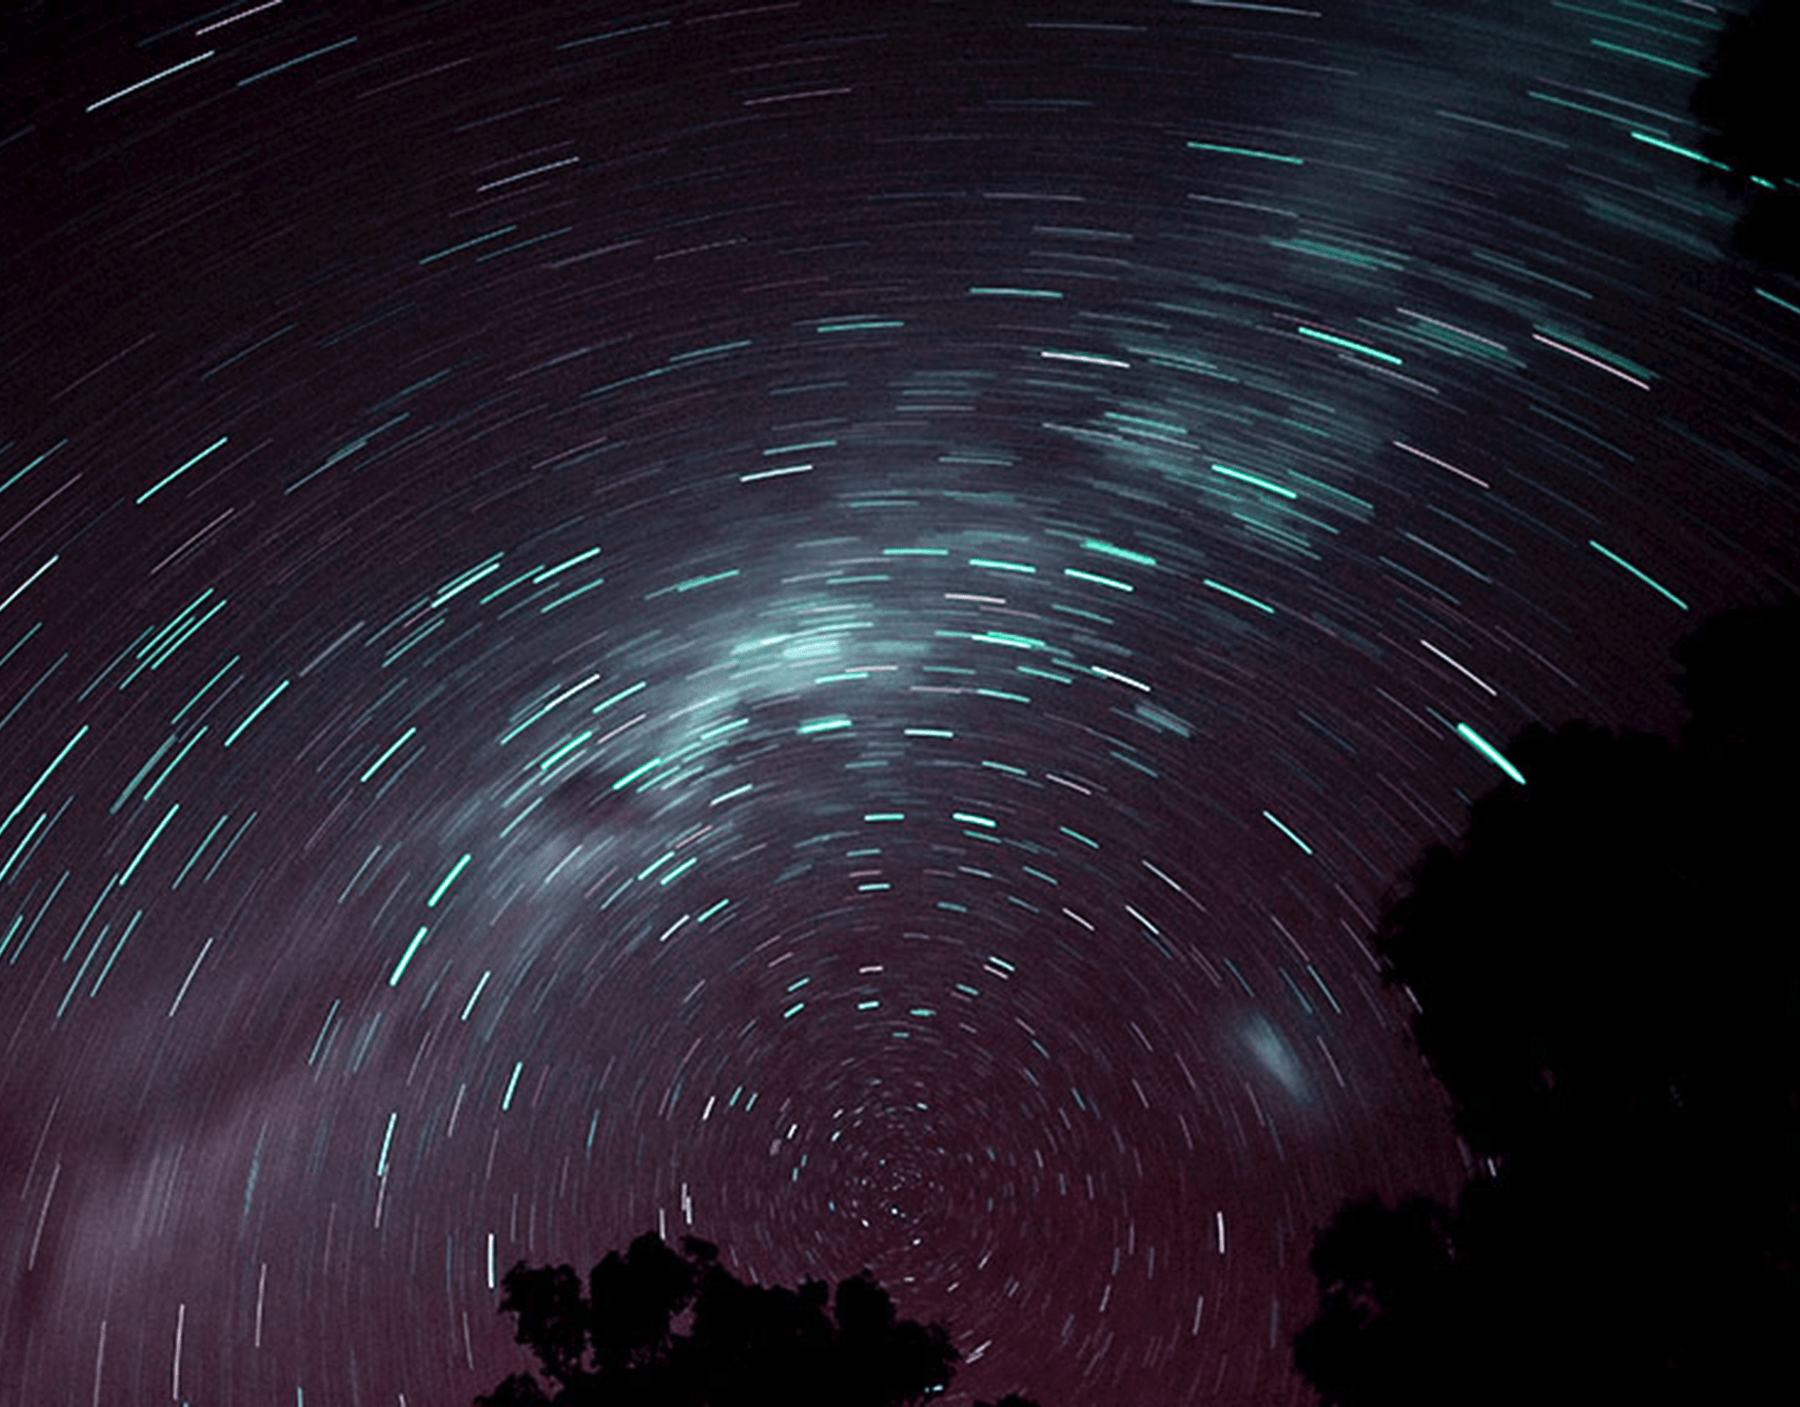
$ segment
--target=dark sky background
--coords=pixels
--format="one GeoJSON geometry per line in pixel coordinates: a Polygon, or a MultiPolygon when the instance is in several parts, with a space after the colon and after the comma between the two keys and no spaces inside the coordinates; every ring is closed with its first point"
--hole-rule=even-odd
{"type": "Polygon", "coordinates": [[[235,7],[11,6],[0,64],[0,1402],[350,1405],[462,1403],[518,1365],[493,1285],[517,1258],[588,1263],[647,1228],[714,1238],[737,1273],[781,1283],[872,1268],[908,1316],[948,1320],[966,1360],[954,1398],[1024,1388],[1051,1406],[1304,1402],[1287,1343],[1313,1306],[1310,1239],[1347,1195],[1454,1192],[1465,1163],[1363,944],[1384,890],[1505,774],[1486,754],[1532,720],[1670,725],[1669,645],[1711,611],[1770,595],[1795,532],[1800,288],[1723,256],[1736,211],[1700,185],[1686,98],[1720,17],[1682,0],[1224,3],[280,3],[235,7]]]}

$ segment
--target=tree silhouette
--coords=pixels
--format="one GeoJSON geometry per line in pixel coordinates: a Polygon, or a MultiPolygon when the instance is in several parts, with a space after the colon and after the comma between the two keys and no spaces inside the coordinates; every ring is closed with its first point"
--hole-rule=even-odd
{"type": "Polygon", "coordinates": [[[1295,1364],[1328,1403],[1496,1402],[1549,1391],[1560,1400],[1700,1401],[1792,1396],[1794,1372],[1783,1345],[1800,1319],[1800,942],[1788,883],[1800,833],[1800,603],[1721,615],[1676,648],[1689,715],[1678,742],[1584,725],[1528,730],[1506,750],[1526,778],[1476,802],[1461,845],[1430,849],[1379,923],[1375,946],[1389,982],[1407,988],[1417,1006],[1411,1029],[1422,1058],[1451,1095],[1458,1130],[1481,1167],[1453,1210],[1422,1202],[1347,1205],[1313,1248],[1320,1310],[1295,1339],[1295,1364]]]}
{"type": "Polygon", "coordinates": [[[1727,17],[1704,76],[1694,87],[1689,109],[1705,128],[1700,149],[1712,165],[1709,172],[1747,204],[1735,236],[1741,253],[1784,272],[1800,276],[1800,103],[1792,78],[1800,61],[1800,7],[1788,0],[1760,0],[1747,13],[1727,17]]]}
{"type": "MultiPolygon", "coordinates": [[[[678,1254],[651,1231],[634,1240],[623,1255],[612,1251],[591,1270],[585,1295],[578,1274],[568,1265],[533,1267],[521,1261],[503,1276],[501,1310],[516,1318],[516,1341],[532,1350],[550,1392],[530,1373],[515,1373],[475,1402],[477,1407],[764,1407],[899,1407],[920,1402],[949,1385],[959,1356],[943,1326],[898,1319],[891,1299],[868,1271],[839,1282],[833,1300],[824,1281],[805,1281],[797,1291],[743,1283],[720,1265],[715,1244],[686,1237],[678,1254]]],[[[1027,1399],[1011,1394],[994,1407],[1037,1407],[1027,1399]]]]}

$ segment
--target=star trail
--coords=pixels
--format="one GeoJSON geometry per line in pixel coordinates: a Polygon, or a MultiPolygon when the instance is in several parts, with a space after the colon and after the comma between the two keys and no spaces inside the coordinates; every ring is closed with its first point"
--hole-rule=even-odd
{"type": "Polygon", "coordinates": [[[1022,1389],[1050,1406],[1306,1403],[1288,1343],[1312,1311],[1311,1238],[1348,1196],[1454,1195],[1466,1162],[1366,944],[1382,900],[1424,844],[1454,837],[1474,796],[1521,782],[1505,743],[1529,722],[1671,726],[1670,645],[1707,615],[1767,592],[1796,538],[1800,285],[1729,253],[1734,207],[1708,185],[1687,100],[1725,11],[1684,0],[1241,3],[317,3],[23,7],[0,29],[0,1038],[0,1402],[408,1405],[465,1402],[518,1366],[496,1284],[515,1260],[591,1262],[648,1228],[715,1239],[736,1273],[782,1284],[873,1269],[907,1317],[945,1320],[965,1361],[949,1401],[1022,1389]]]}

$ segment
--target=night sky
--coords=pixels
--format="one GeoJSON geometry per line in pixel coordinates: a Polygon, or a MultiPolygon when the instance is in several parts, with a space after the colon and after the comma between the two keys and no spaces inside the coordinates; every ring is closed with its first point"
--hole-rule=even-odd
{"type": "Polygon", "coordinates": [[[1505,742],[1530,721],[1671,725],[1670,644],[1712,612],[1769,594],[1796,523],[1800,287],[1726,255],[1736,210],[1703,184],[1686,104],[1720,15],[1683,0],[1223,3],[252,3],[238,8],[12,6],[0,57],[0,1402],[452,1405],[523,1367],[494,1286],[515,1260],[591,1262],[648,1228],[715,1239],[735,1272],[771,1283],[873,1270],[909,1317],[947,1320],[965,1360],[952,1400],[1022,1388],[1052,1406],[1304,1402],[1288,1343],[1313,1310],[1310,1240],[1346,1196],[1455,1193],[1466,1164],[1365,945],[1384,892],[1505,773],[1505,742]]]}

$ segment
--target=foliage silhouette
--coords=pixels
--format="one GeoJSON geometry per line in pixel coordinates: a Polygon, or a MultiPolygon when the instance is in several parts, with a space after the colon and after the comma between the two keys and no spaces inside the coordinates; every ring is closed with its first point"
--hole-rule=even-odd
{"type": "Polygon", "coordinates": [[[1529,730],[1506,749],[1527,779],[1478,800],[1460,846],[1430,849],[1381,920],[1374,944],[1388,981],[1411,992],[1417,1049],[1451,1096],[1458,1130],[1480,1167],[1453,1211],[1427,1202],[1349,1204],[1317,1240],[1312,1256],[1320,1310],[1295,1338],[1295,1364],[1330,1405],[1515,1402],[1521,1394],[1646,1402],[1791,1399],[1794,1371],[1784,1347],[1800,1317],[1800,952],[1789,890],[1800,800],[1800,602],[1719,616],[1676,647],[1688,713],[1678,742],[1584,725],[1529,730]]]}
{"type": "Polygon", "coordinates": [[[1737,249],[1747,256],[1790,275],[1800,275],[1800,107],[1792,77],[1800,63],[1800,8],[1790,0],[1760,0],[1745,14],[1728,16],[1719,35],[1704,77],[1694,86],[1689,110],[1704,127],[1701,152],[1713,164],[1709,172],[1746,204],[1736,232],[1737,249]]]}
{"type": "MultiPolygon", "coordinates": [[[[797,1291],[742,1283],[719,1263],[716,1245],[688,1236],[677,1254],[652,1231],[635,1239],[623,1255],[612,1251],[590,1272],[586,1295],[573,1267],[515,1265],[504,1277],[501,1311],[516,1318],[516,1341],[533,1351],[549,1391],[530,1373],[511,1374],[492,1392],[475,1399],[477,1407],[764,1407],[895,1407],[922,1402],[949,1384],[959,1355],[943,1326],[898,1319],[894,1304],[868,1271],[839,1282],[833,1300],[824,1281],[805,1281],[797,1291]]],[[[995,1407],[1037,1407],[1026,1398],[1010,1395],[995,1407]]]]}

